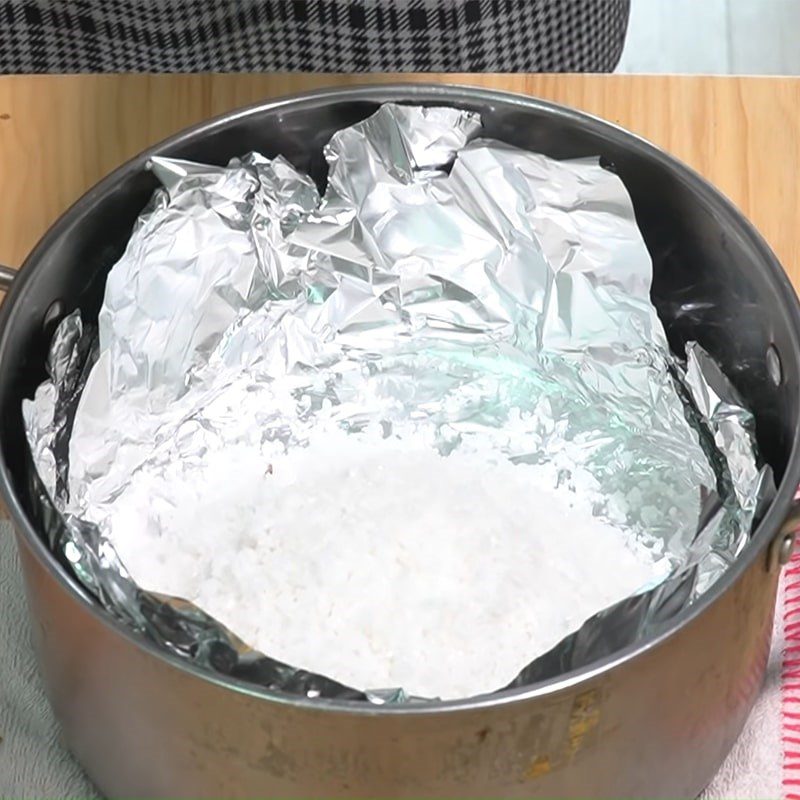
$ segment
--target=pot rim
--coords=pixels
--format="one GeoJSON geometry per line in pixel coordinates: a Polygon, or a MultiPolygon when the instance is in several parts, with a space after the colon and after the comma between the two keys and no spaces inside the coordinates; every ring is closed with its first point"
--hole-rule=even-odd
{"type": "MultiPolygon", "coordinates": [[[[27,285],[38,261],[68,226],[90,210],[124,174],[143,168],[150,157],[166,154],[189,139],[208,134],[242,118],[274,109],[324,105],[341,101],[441,103],[451,105],[502,105],[535,110],[585,126],[602,138],[626,141],[626,145],[668,168],[720,216],[726,218],[748,240],[768,267],[770,281],[790,323],[793,354],[800,361],[800,302],[789,279],[767,242],[735,205],[693,169],[639,135],[589,113],[524,94],[457,84],[392,82],[317,89],[258,102],[185,128],[122,164],[85,193],[57,219],[31,251],[0,308],[0,381],[9,348],[9,334],[21,309],[27,285]]],[[[678,614],[667,628],[594,663],[535,684],[464,699],[379,706],[361,701],[302,697],[279,692],[206,670],[162,649],[112,617],[60,565],[28,519],[12,485],[10,473],[0,450],[0,494],[5,502],[18,537],[40,565],[84,610],[135,646],[171,666],[217,686],[279,704],[313,710],[372,715],[423,715],[474,711],[560,693],[599,677],[658,647],[706,612],[763,553],[789,513],[800,478],[800,437],[795,437],[780,486],[770,507],[736,562],[702,597],[678,614]]]]}

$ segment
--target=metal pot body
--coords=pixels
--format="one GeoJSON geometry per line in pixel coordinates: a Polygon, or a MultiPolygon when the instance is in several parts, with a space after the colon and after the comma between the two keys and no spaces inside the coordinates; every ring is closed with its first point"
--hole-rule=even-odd
{"type": "Polygon", "coordinates": [[[319,92],[238,112],[179,135],[114,172],[65,214],[30,255],[0,314],[0,487],[16,527],[39,660],[47,690],[70,747],[103,792],[115,797],[488,797],[694,797],[709,781],[739,734],[761,684],[768,655],[778,571],[768,566],[800,478],[800,457],[795,446],[800,422],[800,311],[792,288],[766,245],[736,209],[690,170],[636,137],[591,117],[527,98],[458,87],[397,86],[319,92]],[[385,708],[277,696],[200,672],[156,650],[111,620],[61,567],[35,529],[20,403],[40,381],[53,316],[79,307],[90,315],[98,310],[106,274],[125,246],[132,224],[155,186],[145,162],[153,153],[220,163],[249,150],[283,155],[324,182],[321,148],[333,131],[365,117],[386,100],[455,105],[480,111],[489,136],[557,157],[599,154],[612,163],[631,191],[639,223],[654,259],[653,297],[674,347],[695,338],[721,362],[755,413],[760,446],[780,479],[779,492],[746,551],[721,581],[656,640],[647,641],[597,665],[546,684],[473,700],[417,707],[385,708]]]}
{"type": "Polygon", "coordinates": [[[667,641],[620,666],[551,693],[475,709],[413,714],[355,714],[270,701],[196,676],[150,654],[92,614],[50,575],[20,536],[21,551],[39,658],[50,698],[72,750],[101,790],[113,797],[275,797],[524,797],[691,798],[705,786],[738,736],[761,684],[769,648],[776,583],[759,559],[711,608],[667,641]]]}

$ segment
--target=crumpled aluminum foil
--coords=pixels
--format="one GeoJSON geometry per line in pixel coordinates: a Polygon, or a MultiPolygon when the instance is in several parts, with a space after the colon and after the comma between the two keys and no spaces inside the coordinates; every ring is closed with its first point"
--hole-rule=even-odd
{"type": "Polygon", "coordinates": [[[176,462],[192,471],[209,449],[236,443],[261,447],[266,455],[304,444],[311,431],[331,427],[401,436],[422,435],[443,452],[489,444],[517,462],[551,461],[568,484],[588,473],[604,499],[595,510],[668,558],[673,572],[666,580],[603,612],[521,672],[512,685],[524,685],[589,663],[662,626],[717,579],[739,554],[773,485],[770,468],[758,466],[751,415],[713,360],[695,343],[687,348],[685,363],[673,357],[650,297],[652,265],[624,185],[595,158],[558,161],[480,137],[479,115],[455,109],[384,105],[371,117],[334,135],[324,152],[330,168],[325,196],[286,160],[250,154],[223,168],[154,157],[151,168],[161,184],[108,277],[97,333],[75,312],[63,320],[52,341],[47,380],[22,408],[38,478],[33,482],[40,524],[77,577],[111,613],[161,645],[202,665],[275,689],[308,695],[392,702],[407,699],[402,689],[358,691],[251,651],[228,630],[187,602],[144,592],[135,585],[109,542],[116,502],[136,472],[176,462]]]}

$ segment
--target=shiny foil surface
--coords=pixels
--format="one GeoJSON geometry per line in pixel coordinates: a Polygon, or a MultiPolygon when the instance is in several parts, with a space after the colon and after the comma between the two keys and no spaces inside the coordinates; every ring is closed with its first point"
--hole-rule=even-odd
{"type": "Polygon", "coordinates": [[[123,256],[110,270],[96,331],[75,311],[61,322],[52,342],[47,380],[22,410],[37,474],[40,523],[82,584],[114,615],[166,648],[199,664],[270,688],[315,697],[340,697],[381,703],[408,700],[402,690],[352,689],[250,650],[235,635],[189,603],[144,592],[135,585],[109,542],[116,501],[137,470],[178,462],[189,472],[213,449],[241,443],[260,448],[266,457],[305,445],[311,432],[329,428],[384,436],[421,437],[445,454],[459,448],[500,450],[515,463],[553,463],[568,486],[597,494],[596,514],[622,527],[670,561],[671,577],[591,619],[548,654],[533,661],[511,685],[522,685],[580,667],[657,629],[713,583],[741,552],[773,478],[757,457],[751,415],[717,365],[696,343],[674,357],[650,297],[652,265],[623,182],[594,158],[560,161],[482,138],[479,115],[451,108],[384,105],[370,118],[334,135],[324,151],[329,168],[325,193],[284,159],[251,153],[222,167],[154,157],[150,167],[162,186],[141,215],[123,256]]]}

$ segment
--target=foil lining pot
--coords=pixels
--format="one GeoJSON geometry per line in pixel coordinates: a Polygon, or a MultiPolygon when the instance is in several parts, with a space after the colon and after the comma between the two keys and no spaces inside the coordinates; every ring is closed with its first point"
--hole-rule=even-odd
{"type": "Polygon", "coordinates": [[[402,689],[351,688],[255,652],[214,619],[185,601],[140,590],[109,542],[116,503],[136,472],[181,460],[190,471],[208,449],[243,442],[271,453],[304,445],[312,431],[328,428],[424,436],[442,452],[490,444],[515,462],[554,461],[568,482],[588,473],[607,501],[596,512],[627,529],[669,560],[669,577],[586,621],[580,629],[522,670],[510,687],[527,685],[594,662],[660,630],[718,579],[738,556],[774,490],[772,475],[756,454],[752,416],[714,360],[694,342],[680,360],[673,356],[650,296],[652,265],[623,182],[596,158],[560,161],[480,137],[481,117],[467,111],[386,104],[368,119],[336,133],[324,150],[329,169],[326,193],[285,160],[252,153],[221,167],[153,157],[150,167],[163,186],[139,220],[124,254],[109,274],[97,331],[83,324],[79,310],[63,319],[52,341],[47,380],[22,410],[37,475],[33,480],[41,522],[55,548],[81,582],[111,613],[161,646],[212,670],[287,693],[385,703],[413,700],[402,689]]]}

